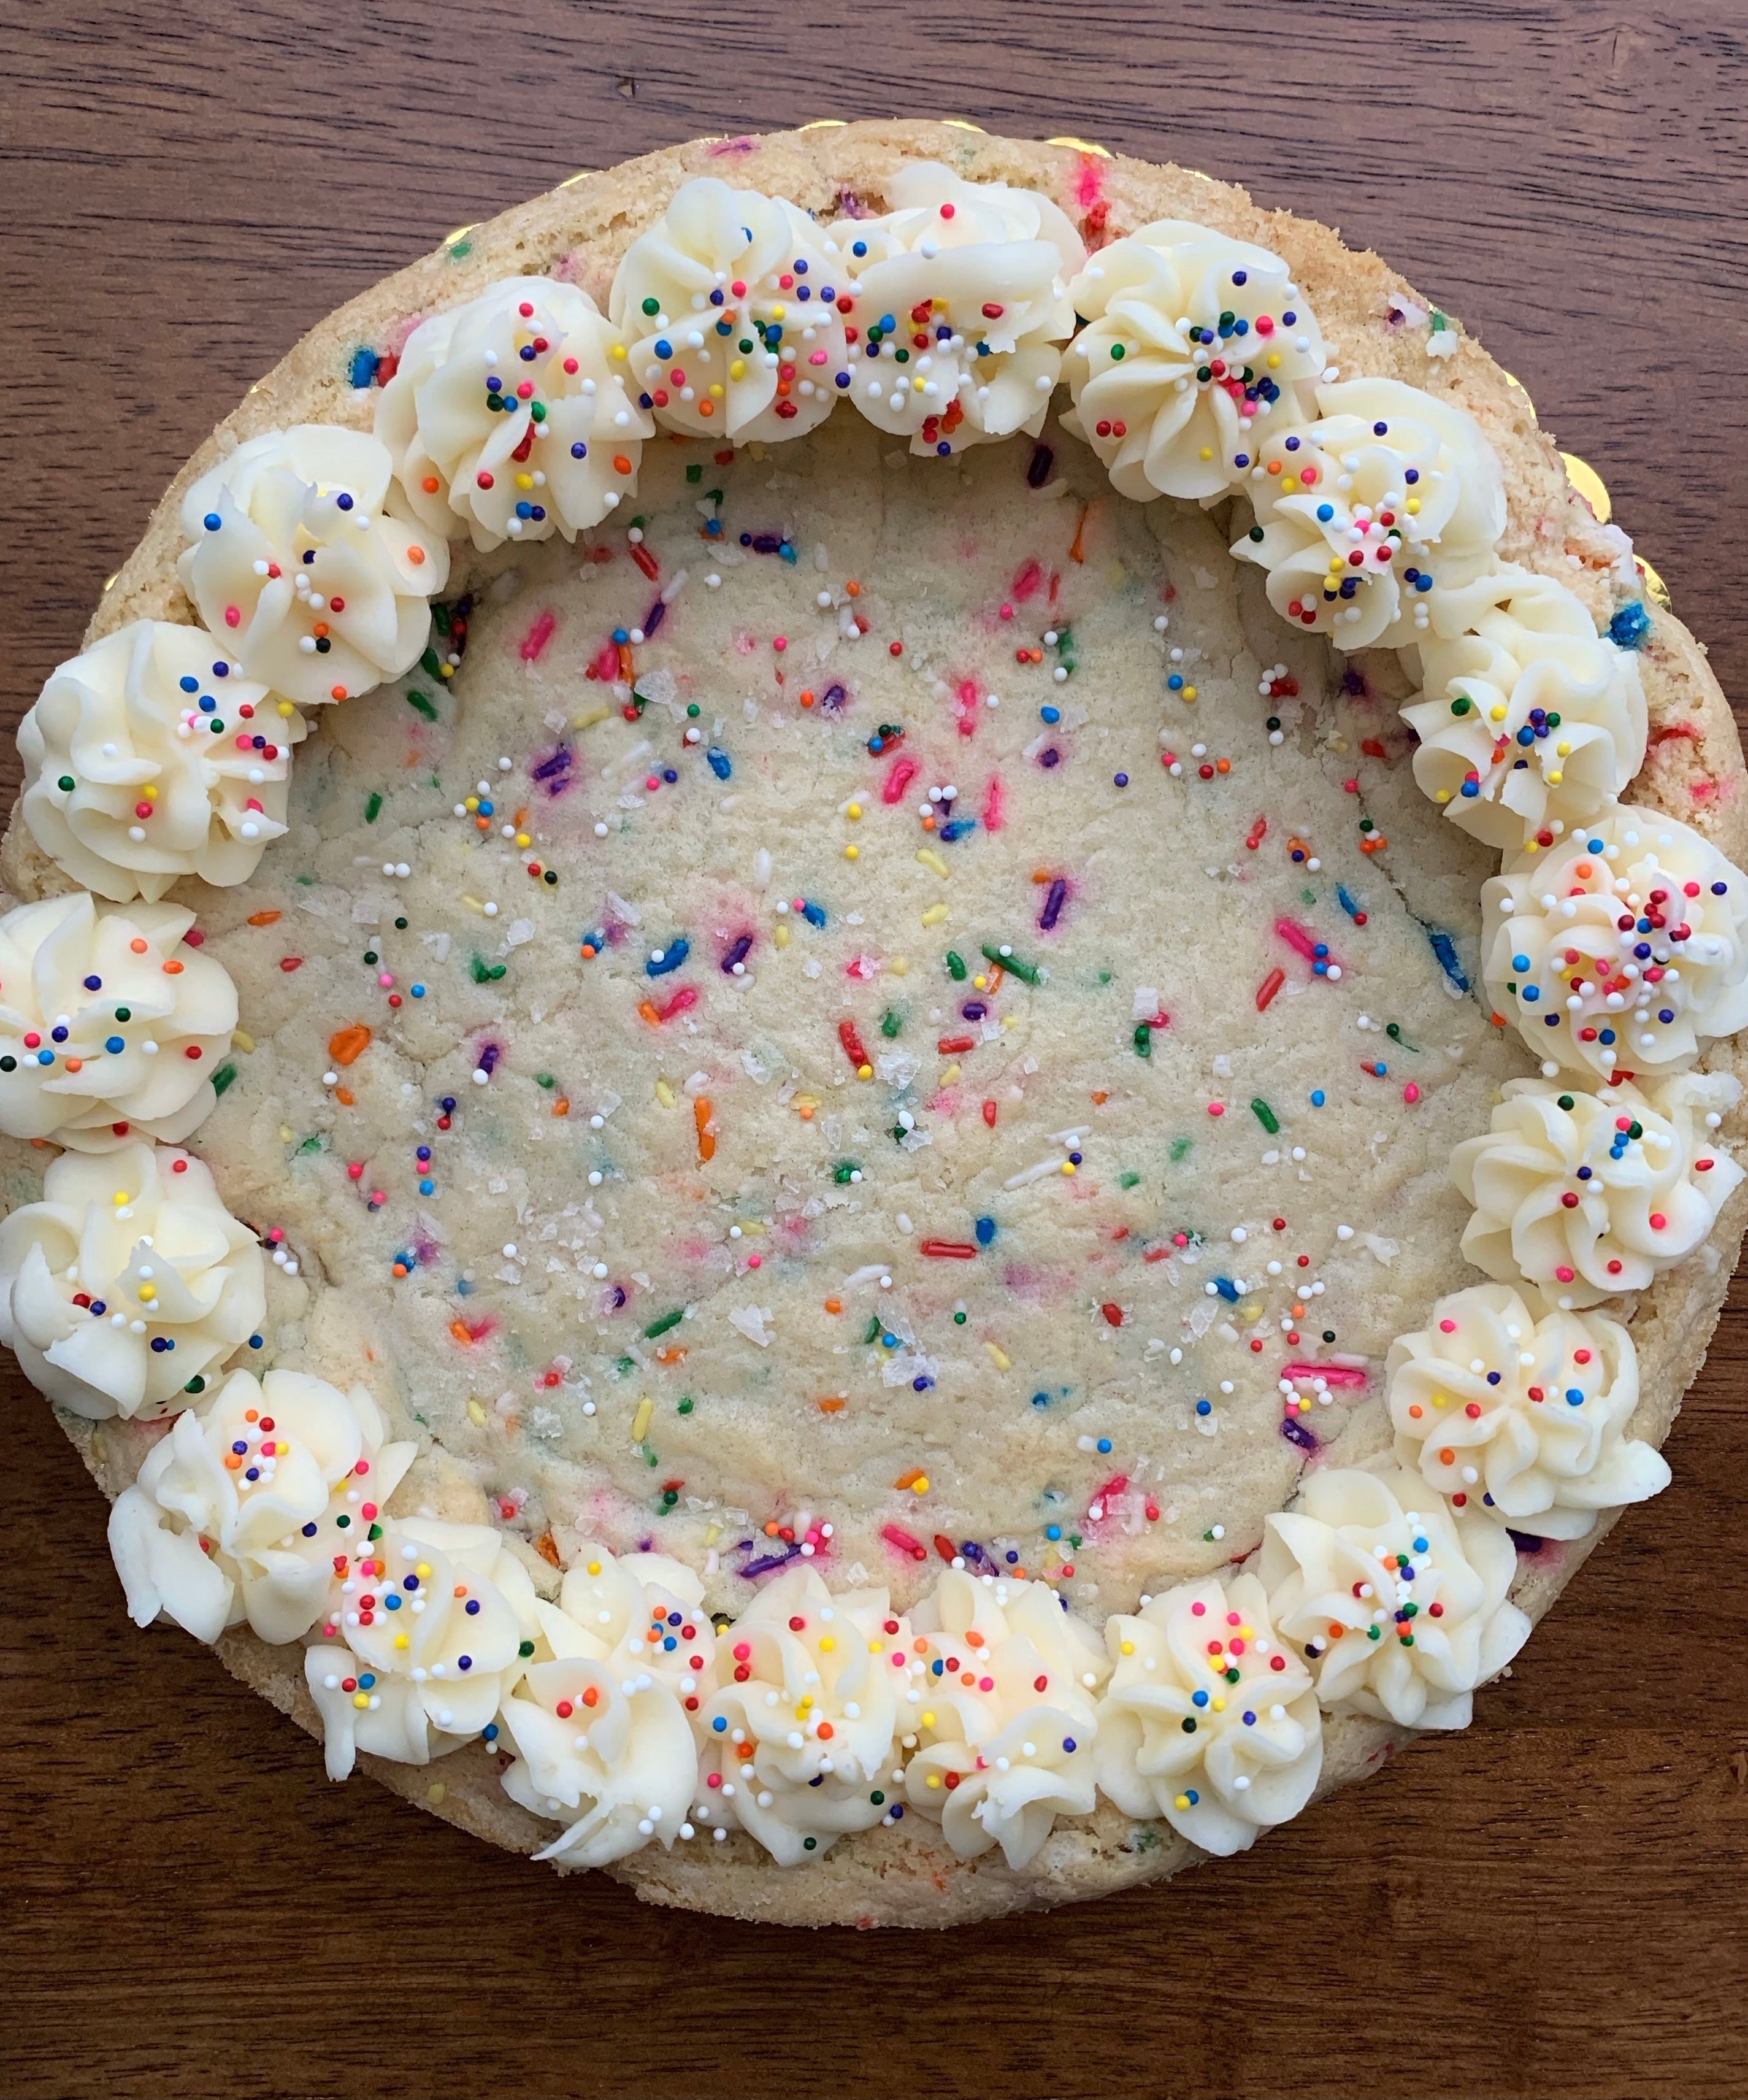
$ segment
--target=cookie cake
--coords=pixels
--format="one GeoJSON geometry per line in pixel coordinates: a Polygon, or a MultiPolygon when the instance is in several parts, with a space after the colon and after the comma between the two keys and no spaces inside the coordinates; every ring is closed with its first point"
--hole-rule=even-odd
{"type": "Polygon", "coordinates": [[[768,1921],[936,1925],[1090,1895],[1237,1851],[1424,1732],[1458,1728],[1620,1510],[1667,1484],[1660,1446],[1717,1317],[1743,1227],[1738,1031],[1748,1020],[1742,754],[1717,683],[1627,536],[1581,496],[1521,387],[1381,260],[1192,171],[927,123],[831,124],[665,150],[462,231],[306,336],[191,460],[19,732],[26,779],[0,856],[0,1333],[112,1500],[111,1546],[134,1620],[184,1629],[319,1739],[332,1780],[360,1768],[484,1838],[671,1904],[768,1921]]]}

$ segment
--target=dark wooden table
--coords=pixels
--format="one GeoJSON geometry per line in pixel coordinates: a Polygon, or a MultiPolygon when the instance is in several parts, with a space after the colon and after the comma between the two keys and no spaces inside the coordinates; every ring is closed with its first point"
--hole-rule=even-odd
{"type": "MultiPolygon", "coordinates": [[[[1748,1868],[1748,1650],[1738,1552],[1748,1294],[1741,1286],[1670,1445],[1675,1485],[1624,1521],[1468,1734],[1429,1745],[1235,1863],[1085,1908],[936,1937],[785,1934],[649,1911],[598,1879],[564,1884],[410,1811],[363,1780],[331,1789],[311,1745],[183,1636],[129,1628],[103,1543],[103,1509],[42,1403],[14,1376],[0,1411],[0,1526],[7,1571],[0,1674],[0,2094],[42,2095],[560,2094],[739,2094],[759,2085],[852,2094],[1742,2095],[1748,1868]]],[[[1740,0],[1637,8],[1561,0],[1540,4],[993,0],[953,10],[817,6],[648,11],[541,0],[307,0],[295,8],[249,0],[6,0],[0,7],[6,242],[3,707],[10,726],[64,656],[170,474],[249,383],[323,313],[443,236],[571,174],[685,137],[862,114],[959,115],[1023,136],[1071,133],[1235,180],[1381,249],[1517,373],[1564,445],[1593,461],[1733,694],[1748,696],[1743,480],[1748,474],[1748,21],[1740,0]]]]}

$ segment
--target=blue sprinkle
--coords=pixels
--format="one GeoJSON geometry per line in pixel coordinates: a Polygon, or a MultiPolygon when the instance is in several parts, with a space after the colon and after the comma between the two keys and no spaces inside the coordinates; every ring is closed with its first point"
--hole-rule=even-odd
{"type": "Polygon", "coordinates": [[[985,1215],[977,1219],[974,1228],[975,1238],[979,1244],[986,1246],[992,1243],[997,1231],[996,1220],[992,1217],[985,1215]]]}
{"type": "Polygon", "coordinates": [[[1232,1303],[1237,1302],[1240,1295],[1236,1285],[1232,1280],[1223,1277],[1217,1277],[1213,1280],[1217,1291],[1221,1297],[1232,1303]]]}
{"type": "Polygon", "coordinates": [[[380,361],[376,354],[367,347],[361,346],[353,353],[349,367],[349,382],[354,390],[369,387],[376,377],[380,361]]]}
{"type": "Polygon", "coordinates": [[[1469,981],[1460,964],[1454,940],[1449,933],[1440,929],[1428,928],[1428,938],[1436,959],[1448,981],[1457,991],[1466,994],[1470,989],[1469,981]]]}
{"type": "Polygon", "coordinates": [[[1327,1098],[1324,1090],[1321,1088],[1312,1089],[1309,1097],[1311,1105],[1319,1109],[1325,1105],[1327,1098]]]}
{"type": "Polygon", "coordinates": [[[652,978],[667,975],[679,968],[686,960],[689,952],[689,943],[685,938],[677,938],[663,950],[658,960],[653,955],[645,963],[646,974],[652,978]]]}
{"type": "Polygon", "coordinates": [[[803,906],[803,915],[808,923],[817,929],[823,929],[827,922],[827,913],[823,907],[812,901],[806,901],[803,906]]]}
{"type": "Polygon", "coordinates": [[[1610,641],[1623,650],[1637,651],[1644,646],[1651,632],[1651,621],[1642,602],[1634,599],[1619,608],[1610,620],[1609,632],[1610,641]]]}
{"type": "Polygon", "coordinates": [[[707,761],[713,773],[720,780],[727,781],[732,775],[732,764],[726,753],[719,748],[712,747],[707,752],[707,761]]]}

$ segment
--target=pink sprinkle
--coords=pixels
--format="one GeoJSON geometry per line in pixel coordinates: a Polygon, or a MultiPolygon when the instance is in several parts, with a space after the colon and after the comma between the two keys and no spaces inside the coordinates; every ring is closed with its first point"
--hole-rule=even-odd
{"type": "Polygon", "coordinates": [[[907,757],[900,757],[893,761],[882,787],[882,801],[889,806],[898,803],[920,770],[918,761],[907,757]]]}
{"type": "Polygon", "coordinates": [[[896,1524],[888,1524],[883,1527],[881,1536],[888,1542],[914,1560],[921,1562],[927,1559],[927,1550],[922,1542],[896,1524]]]}
{"type": "Polygon", "coordinates": [[[762,1265],[762,1256],[754,1253],[748,1257],[747,1267],[751,1269],[759,1269],[762,1265]]]}
{"type": "Polygon", "coordinates": [[[234,605],[226,607],[224,616],[227,626],[234,629],[240,625],[241,615],[239,608],[234,605]]]}
{"type": "Polygon", "coordinates": [[[1001,831],[1005,824],[1005,789],[999,774],[991,776],[985,796],[980,818],[986,832],[993,833],[1001,831]]]}
{"type": "Polygon", "coordinates": [[[1023,602],[1036,593],[1044,583],[1044,574],[1039,562],[1035,558],[1028,561],[1014,580],[1011,589],[1011,598],[1016,602],[1023,602]]]}
{"type": "Polygon", "coordinates": [[[773,647],[777,652],[781,653],[786,651],[787,644],[786,637],[780,635],[773,638],[773,647]]]}
{"type": "Polygon", "coordinates": [[[1225,1110],[1225,1104],[1217,1101],[1210,1103],[1208,1107],[1208,1113],[1212,1117],[1217,1118],[1224,1115],[1225,1110]]]}
{"type": "Polygon", "coordinates": [[[557,624],[555,614],[549,609],[540,614],[522,639],[518,651],[522,660],[530,664],[538,660],[552,638],[557,624]]]}
{"type": "Polygon", "coordinates": [[[1420,1100],[1420,1090],[1416,1083],[1411,1082],[1405,1085],[1403,1091],[1403,1098],[1406,1103],[1411,1107],[1420,1100]]]}
{"type": "Polygon", "coordinates": [[[1311,933],[1295,921],[1284,917],[1277,920],[1275,929],[1277,935],[1305,960],[1315,960],[1316,941],[1311,933]]]}
{"type": "Polygon", "coordinates": [[[1282,1376],[1292,1381],[1321,1379],[1331,1388],[1363,1388],[1367,1382],[1367,1374],[1363,1370],[1332,1364],[1311,1364],[1295,1361],[1288,1363],[1284,1368],[1282,1376]]]}
{"type": "Polygon", "coordinates": [[[359,1162],[349,1162],[347,1171],[350,1178],[355,1181],[361,1179],[364,1171],[363,1163],[359,1162]]]}

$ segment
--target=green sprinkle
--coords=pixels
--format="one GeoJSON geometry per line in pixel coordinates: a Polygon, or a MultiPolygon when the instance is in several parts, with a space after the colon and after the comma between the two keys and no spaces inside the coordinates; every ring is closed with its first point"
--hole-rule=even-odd
{"type": "Polygon", "coordinates": [[[644,1330],[644,1337],[647,1339],[656,1339],[676,1327],[684,1318],[685,1308],[675,1309],[647,1326],[644,1330]]]}
{"type": "Polygon", "coordinates": [[[1266,1132],[1272,1136],[1279,1133],[1280,1127],[1279,1119],[1268,1103],[1261,1097],[1254,1097],[1250,1104],[1253,1112],[1266,1132]]]}
{"type": "Polygon", "coordinates": [[[1149,1023],[1144,1021],[1136,1025],[1133,1038],[1134,1048],[1137,1055],[1145,1059],[1151,1057],[1151,1028],[1149,1023]]]}
{"type": "Polygon", "coordinates": [[[834,1181],[841,1185],[848,1185],[856,1173],[862,1171],[859,1162],[846,1158],[837,1164],[834,1170],[834,1181]]]}
{"type": "Polygon", "coordinates": [[[324,1141],[320,1135],[314,1135],[306,1139],[297,1148],[294,1156],[306,1156],[321,1152],[324,1149],[324,1141]]]}
{"type": "Polygon", "coordinates": [[[473,982],[482,985],[500,980],[507,973],[507,963],[488,964],[478,952],[475,951],[472,956],[470,968],[473,982]]]}
{"type": "Polygon", "coordinates": [[[864,1345],[871,1344],[879,1340],[882,1330],[882,1323],[878,1314],[871,1317],[863,1338],[864,1345]]]}
{"type": "Polygon", "coordinates": [[[226,1062],[211,1076],[214,1095],[221,1097],[237,1077],[236,1068],[232,1063],[226,1062]]]}
{"type": "Polygon", "coordinates": [[[434,677],[440,677],[442,674],[442,663],[434,649],[427,648],[420,656],[420,665],[428,676],[434,677]]]}
{"type": "Polygon", "coordinates": [[[373,792],[368,797],[365,808],[366,822],[374,823],[382,809],[384,798],[381,793],[373,792]]]}
{"type": "Polygon", "coordinates": [[[1024,961],[1010,951],[990,944],[983,944],[980,951],[989,962],[1019,977],[1021,982],[1037,987],[1041,982],[1041,975],[1037,967],[1024,961]]]}
{"type": "Polygon", "coordinates": [[[1314,906],[1317,901],[1316,893],[1310,887],[1305,887],[1301,889],[1301,902],[1307,906],[1314,906]]]}
{"type": "Polygon", "coordinates": [[[555,1083],[553,1075],[548,1073],[542,1073],[536,1075],[536,1083],[543,1088],[551,1089],[555,1083]]]}
{"type": "Polygon", "coordinates": [[[889,1039],[896,1039],[900,1032],[903,1024],[903,1017],[896,1008],[887,1009],[880,1024],[882,1035],[889,1039]]]}
{"type": "Polygon", "coordinates": [[[1173,1139],[1169,1151],[1169,1158],[1173,1164],[1180,1162],[1187,1156],[1192,1146],[1193,1140],[1186,1135],[1173,1139]]]}
{"type": "Polygon", "coordinates": [[[425,719],[434,722],[438,720],[437,710],[427,695],[416,690],[409,689],[406,695],[408,704],[425,719]]]}
{"type": "Polygon", "coordinates": [[[967,1315],[964,1309],[956,1310],[953,1317],[955,1324],[962,1326],[966,1323],[967,1315]]]}
{"type": "Polygon", "coordinates": [[[1123,1173],[1120,1177],[1120,1186],[1126,1189],[1138,1185],[1143,1177],[1139,1173],[1132,1171],[1123,1173]]]}
{"type": "Polygon", "coordinates": [[[1415,1054],[1420,1054],[1418,1047],[1409,1043],[1402,1035],[1399,1024],[1394,1021],[1386,1025],[1385,1033],[1389,1039],[1398,1043],[1401,1048],[1415,1054]]]}
{"type": "Polygon", "coordinates": [[[531,1640],[523,1640],[519,1643],[517,1652],[519,1657],[525,1659],[531,1657],[535,1652],[535,1643],[531,1640]]]}
{"type": "Polygon", "coordinates": [[[450,260],[459,262],[465,259],[471,252],[472,244],[466,240],[460,240],[451,245],[447,251],[450,260]]]}
{"type": "Polygon", "coordinates": [[[967,967],[962,957],[957,951],[949,951],[944,957],[945,965],[951,978],[957,982],[965,980],[967,975],[967,967]]]}
{"type": "Polygon", "coordinates": [[[690,484],[698,484],[702,481],[702,466],[701,463],[688,464],[685,471],[685,479],[690,484]]]}
{"type": "Polygon", "coordinates": [[[614,1368],[617,1376],[623,1378],[632,1374],[636,1369],[635,1360],[628,1355],[623,1355],[617,1360],[614,1368]]]}
{"type": "Polygon", "coordinates": [[[684,1396],[678,1401],[676,1411],[682,1416],[693,1413],[695,1403],[693,1397],[689,1396],[684,1396]]]}

